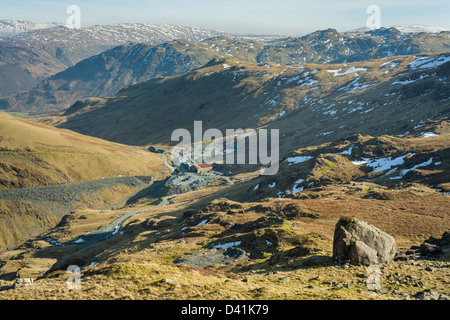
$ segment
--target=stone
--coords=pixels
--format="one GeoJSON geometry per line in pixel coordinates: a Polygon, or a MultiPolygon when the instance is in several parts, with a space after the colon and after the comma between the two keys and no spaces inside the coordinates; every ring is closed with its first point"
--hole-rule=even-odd
{"type": "Polygon", "coordinates": [[[409,259],[407,255],[407,254],[399,252],[397,252],[394,258],[395,261],[408,261],[409,259]]]}
{"type": "Polygon", "coordinates": [[[340,263],[347,263],[353,265],[364,265],[364,266],[385,264],[388,265],[392,263],[396,253],[396,243],[394,238],[390,235],[370,224],[364,221],[348,217],[341,217],[335,227],[333,243],[333,259],[340,263]]]}
{"type": "Polygon", "coordinates": [[[422,300],[439,300],[440,298],[440,294],[435,292],[429,291],[422,291],[413,296],[414,298],[422,300]]]}
{"type": "Polygon", "coordinates": [[[434,244],[427,243],[423,243],[420,247],[420,252],[421,256],[428,257],[435,257],[440,255],[443,254],[443,250],[438,246],[434,244]]]}
{"type": "Polygon", "coordinates": [[[323,266],[330,264],[331,258],[328,256],[319,255],[315,255],[305,259],[302,263],[303,268],[304,267],[308,267],[323,266]]]}

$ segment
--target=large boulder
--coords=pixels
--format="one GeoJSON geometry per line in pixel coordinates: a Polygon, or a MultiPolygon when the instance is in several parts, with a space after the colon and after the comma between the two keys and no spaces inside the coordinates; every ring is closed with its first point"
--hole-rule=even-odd
{"type": "Polygon", "coordinates": [[[366,266],[380,264],[389,264],[393,261],[396,251],[396,243],[393,237],[370,224],[360,220],[348,217],[341,217],[335,227],[333,246],[333,258],[340,263],[347,263],[355,265],[364,265],[366,266]]]}

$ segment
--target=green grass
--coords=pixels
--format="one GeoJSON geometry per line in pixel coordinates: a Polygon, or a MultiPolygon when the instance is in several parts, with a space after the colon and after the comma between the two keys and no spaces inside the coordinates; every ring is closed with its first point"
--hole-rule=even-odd
{"type": "Polygon", "coordinates": [[[35,116],[34,114],[26,112],[11,112],[5,111],[5,113],[12,115],[19,118],[25,119],[30,118],[35,116]]]}

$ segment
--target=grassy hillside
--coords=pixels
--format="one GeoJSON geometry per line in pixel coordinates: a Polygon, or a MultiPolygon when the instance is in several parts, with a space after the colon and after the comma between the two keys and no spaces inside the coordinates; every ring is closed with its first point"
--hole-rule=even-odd
{"type": "Polygon", "coordinates": [[[5,189],[47,186],[98,179],[105,177],[144,175],[150,175],[161,176],[161,171],[165,170],[161,156],[131,147],[109,142],[68,131],[59,129],[17,118],[0,112],[0,188],[5,189]]]}

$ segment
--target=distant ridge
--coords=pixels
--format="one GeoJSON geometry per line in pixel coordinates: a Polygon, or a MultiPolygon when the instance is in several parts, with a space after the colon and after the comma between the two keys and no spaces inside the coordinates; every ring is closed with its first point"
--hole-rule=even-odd
{"type": "MultiPolygon", "coordinates": [[[[421,25],[412,25],[408,26],[392,26],[387,28],[394,28],[398,30],[403,33],[420,33],[422,32],[431,33],[450,32],[450,28],[440,27],[421,25]]],[[[345,32],[347,33],[364,33],[373,30],[366,27],[363,27],[352,30],[345,32]]]]}

